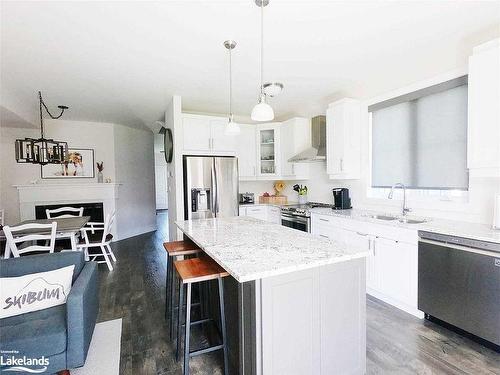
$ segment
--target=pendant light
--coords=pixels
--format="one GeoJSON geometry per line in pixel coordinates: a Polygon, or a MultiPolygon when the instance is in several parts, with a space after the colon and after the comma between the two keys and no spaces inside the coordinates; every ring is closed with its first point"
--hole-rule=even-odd
{"type": "Polygon", "coordinates": [[[239,124],[235,123],[233,118],[232,105],[232,58],[231,60],[232,55],[232,51],[236,46],[236,42],[233,40],[227,40],[223,43],[225,47],[229,52],[229,114],[228,123],[225,129],[225,133],[230,135],[232,134],[236,134],[240,133],[240,128],[239,124]]]}
{"type": "Polygon", "coordinates": [[[261,11],[261,60],[260,83],[260,91],[258,103],[254,107],[251,114],[252,121],[272,121],[274,118],[274,112],[271,106],[266,101],[267,96],[272,97],[280,93],[283,88],[283,84],[278,82],[263,83],[264,66],[263,68],[264,60],[264,7],[269,4],[269,0],[255,0],[256,5],[260,7],[261,11]]]}
{"type": "Polygon", "coordinates": [[[41,92],[39,90],[39,106],[40,116],[41,138],[36,139],[32,138],[18,139],[15,142],[15,151],[16,161],[19,163],[28,163],[44,165],[49,164],[61,164],[67,159],[68,147],[67,142],[60,141],[56,141],[52,139],[46,139],[44,136],[43,109],[47,112],[52,119],[59,119],[67,108],[69,107],[60,105],[58,107],[61,111],[59,115],[55,116],[51,114],[43,100],[41,92]]]}

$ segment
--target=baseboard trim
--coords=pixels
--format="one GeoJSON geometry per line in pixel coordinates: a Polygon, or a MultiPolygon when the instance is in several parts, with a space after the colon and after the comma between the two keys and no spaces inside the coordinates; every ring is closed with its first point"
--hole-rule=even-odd
{"type": "Polygon", "coordinates": [[[373,297],[382,301],[388,304],[416,317],[420,319],[424,319],[424,313],[416,308],[403,303],[385,295],[384,294],[367,287],[366,293],[373,297]]]}

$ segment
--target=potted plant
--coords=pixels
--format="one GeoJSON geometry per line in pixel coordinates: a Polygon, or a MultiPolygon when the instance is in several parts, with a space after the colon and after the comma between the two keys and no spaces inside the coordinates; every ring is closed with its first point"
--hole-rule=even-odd
{"type": "Polygon", "coordinates": [[[307,186],[304,185],[304,186],[297,184],[295,184],[292,189],[298,193],[298,203],[301,204],[306,204],[308,200],[307,199],[307,193],[308,191],[307,186]]]}
{"type": "Polygon", "coordinates": [[[97,176],[98,183],[103,183],[103,172],[102,174],[103,168],[103,161],[99,162],[96,163],[98,171],[97,176]]]}

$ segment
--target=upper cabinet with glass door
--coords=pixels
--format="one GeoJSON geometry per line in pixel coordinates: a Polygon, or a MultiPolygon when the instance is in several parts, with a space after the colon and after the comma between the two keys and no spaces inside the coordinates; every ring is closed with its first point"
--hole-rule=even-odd
{"type": "Polygon", "coordinates": [[[279,123],[272,123],[268,124],[257,125],[257,139],[258,177],[277,177],[280,173],[280,136],[279,131],[280,133],[279,123]]]}

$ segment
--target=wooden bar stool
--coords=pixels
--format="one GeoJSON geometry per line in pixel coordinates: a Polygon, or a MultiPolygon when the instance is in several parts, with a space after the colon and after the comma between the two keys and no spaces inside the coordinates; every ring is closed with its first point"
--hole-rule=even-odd
{"type": "Polygon", "coordinates": [[[177,241],[165,242],[163,245],[167,253],[167,263],[166,286],[165,319],[169,319],[170,331],[170,339],[173,335],[174,319],[174,292],[173,294],[174,286],[174,282],[173,261],[183,257],[197,255],[203,251],[200,248],[190,240],[185,240],[183,241],[177,241]]]}
{"type": "Polygon", "coordinates": [[[224,301],[223,278],[229,275],[226,271],[210,258],[206,257],[202,257],[176,261],[175,260],[174,265],[179,278],[179,303],[178,316],[177,347],[176,356],[178,360],[181,337],[181,314],[184,301],[184,285],[186,285],[186,306],[185,325],[184,364],[184,375],[189,375],[189,359],[194,356],[222,349],[224,354],[224,374],[228,375],[228,361],[224,301]],[[214,319],[202,319],[197,321],[191,322],[191,290],[192,284],[197,284],[218,279],[219,306],[221,325],[222,343],[208,348],[194,351],[190,351],[190,331],[191,325],[202,323],[214,319]]]}

